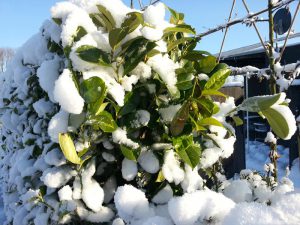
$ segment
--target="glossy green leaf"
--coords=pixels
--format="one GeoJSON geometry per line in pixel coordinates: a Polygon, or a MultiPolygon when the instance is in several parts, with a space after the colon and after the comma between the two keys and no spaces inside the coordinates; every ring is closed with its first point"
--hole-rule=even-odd
{"type": "Polygon", "coordinates": [[[143,15],[141,13],[137,12],[130,12],[132,13],[128,13],[127,16],[121,26],[121,28],[126,29],[128,34],[132,32],[138,28],[138,26],[144,23],[143,15]]]}
{"type": "Polygon", "coordinates": [[[193,136],[191,135],[187,136],[182,136],[177,138],[173,138],[173,145],[177,153],[183,161],[189,165],[193,168],[195,168],[198,164],[200,160],[200,158],[201,150],[200,145],[195,144],[193,140],[193,136]]]}
{"type": "Polygon", "coordinates": [[[222,123],[216,119],[212,117],[208,117],[210,118],[204,118],[200,120],[198,121],[200,122],[198,122],[200,126],[208,126],[212,125],[215,126],[224,127],[222,123]]]}
{"type": "Polygon", "coordinates": [[[209,79],[206,83],[204,87],[205,90],[217,90],[221,88],[224,84],[228,76],[230,75],[231,71],[227,66],[221,65],[219,64],[214,70],[212,73],[212,74],[209,79]]]}
{"type": "Polygon", "coordinates": [[[86,103],[93,103],[99,100],[100,99],[102,99],[101,105],[102,103],[106,93],[106,89],[107,89],[104,82],[101,78],[97,77],[92,77],[88,79],[83,81],[80,86],[80,92],[86,103]]]}
{"type": "Polygon", "coordinates": [[[109,41],[110,45],[112,48],[114,50],[118,48],[121,42],[125,37],[128,33],[127,29],[123,28],[116,28],[112,29],[109,33],[109,41]]]}
{"type": "Polygon", "coordinates": [[[102,111],[99,115],[94,115],[90,116],[90,117],[86,123],[89,125],[92,125],[96,130],[96,128],[100,128],[103,131],[109,133],[111,133],[117,129],[117,125],[115,121],[110,113],[106,111],[102,111]]]}
{"type": "Polygon", "coordinates": [[[182,13],[180,13],[171,8],[166,6],[166,7],[169,11],[171,15],[170,19],[170,23],[173,24],[182,24],[184,20],[184,14],[182,13]]]}
{"type": "Polygon", "coordinates": [[[145,39],[138,39],[137,41],[132,43],[132,45],[135,47],[132,49],[127,49],[125,61],[124,66],[124,73],[125,75],[132,71],[140,62],[144,60],[145,56],[152,50],[156,47],[156,44],[154,42],[150,42],[145,39]]]}
{"type": "Polygon", "coordinates": [[[78,129],[81,125],[82,124],[83,124],[86,118],[86,114],[87,113],[83,112],[80,114],[70,114],[69,117],[68,126],[74,128],[74,129],[78,129]]]}
{"type": "Polygon", "coordinates": [[[122,153],[124,157],[128,159],[128,160],[137,161],[137,159],[139,155],[139,151],[137,150],[135,150],[126,146],[122,145],[120,147],[122,153]]]}
{"type": "Polygon", "coordinates": [[[97,5],[97,7],[101,14],[100,15],[100,16],[106,25],[106,27],[108,30],[109,31],[116,27],[116,23],[112,15],[105,7],[101,5],[97,5]]]}
{"type": "Polygon", "coordinates": [[[214,110],[215,106],[212,100],[211,100],[203,97],[199,99],[193,99],[198,105],[198,107],[200,114],[204,116],[205,117],[210,117],[214,114],[215,114],[214,110]]]}
{"type": "Polygon", "coordinates": [[[87,31],[81,26],[80,25],[77,29],[76,34],[74,37],[74,42],[76,42],[80,40],[81,38],[87,34],[87,31]]]}
{"type": "Polygon", "coordinates": [[[282,94],[280,93],[278,94],[273,95],[259,96],[251,97],[247,99],[241,104],[238,106],[238,110],[242,110],[252,112],[259,112],[269,108],[273,105],[278,102],[281,97],[282,94]]]}
{"type": "MultiPolygon", "coordinates": [[[[276,135],[282,139],[286,139],[290,132],[290,128],[288,123],[287,121],[288,117],[287,119],[280,111],[276,110],[276,108],[270,108],[263,110],[262,113],[268,121],[272,129],[272,130],[276,135]]],[[[287,107],[285,106],[276,106],[279,107],[287,107]]]]}
{"type": "Polygon", "coordinates": [[[75,164],[81,164],[82,160],[78,157],[73,141],[68,133],[60,133],[59,136],[59,144],[62,151],[66,159],[71,162],[75,164]]]}
{"type": "Polygon", "coordinates": [[[198,73],[203,73],[208,74],[216,67],[217,63],[217,59],[213,56],[209,55],[209,56],[204,57],[201,59],[199,55],[199,60],[198,64],[195,65],[195,69],[196,69],[198,73]]]}
{"type": "Polygon", "coordinates": [[[236,126],[238,126],[243,125],[243,121],[240,117],[236,116],[233,116],[232,119],[233,119],[236,126]]]}
{"type": "Polygon", "coordinates": [[[105,24],[102,23],[104,23],[101,17],[101,14],[99,13],[91,13],[93,14],[89,14],[89,15],[93,22],[97,27],[104,27],[105,24]]]}
{"type": "MultiPolygon", "coordinates": [[[[207,58],[207,54],[209,57],[210,55],[211,54],[205,51],[193,50],[192,51],[188,51],[181,57],[184,59],[186,59],[192,61],[197,61],[207,58]]],[[[198,63],[198,67],[199,69],[199,65],[198,63]]],[[[199,70],[200,72],[200,69],[199,70]]]]}
{"type": "Polygon", "coordinates": [[[193,74],[185,73],[181,73],[177,75],[177,81],[176,85],[178,89],[183,91],[186,90],[191,89],[193,86],[193,74]]]}
{"type": "Polygon", "coordinates": [[[201,94],[203,96],[220,96],[225,98],[229,97],[228,96],[219,91],[215,90],[203,90],[201,94]]]}
{"type": "Polygon", "coordinates": [[[181,38],[175,41],[168,43],[167,50],[169,52],[173,50],[175,48],[177,48],[177,46],[188,42],[190,42],[194,39],[191,37],[185,37],[181,38]]]}
{"type": "Polygon", "coordinates": [[[193,28],[189,25],[184,24],[180,24],[178,25],[173,27],[169,27],[165,29],[164,30],[164,34],[167,34],[175,32],[176,34],[176,32],[180,32],[190,34],[196,34],[195,29],[193,28]]]}
{"type": "Polygon", "coordinates": [[[186,101],[188,102],[185,102],[176,114],[173,119],[170,126],[170,131],[173,136],[177,136],[179,135],[183,132],[184,128],[184,127],[189,116],[189,112],[190,102],[186,101]]]}
{"type": "Polygon", "coordinates": [[[86,45],[82,45],[84,46],[80,46],[76,51],[78,57],[85,61],[92,63],[93,63],[104,66],[110,66],[111,63],[109,54],[100,49],[96,48],[97,47],[86,45]]]}

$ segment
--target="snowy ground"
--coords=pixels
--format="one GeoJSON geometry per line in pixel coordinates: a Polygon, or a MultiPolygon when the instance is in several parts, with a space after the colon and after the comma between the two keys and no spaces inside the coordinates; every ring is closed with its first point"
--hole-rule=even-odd
{"type": "MultiPolygon", "coordinates": [[[[246,150],[246,168],[263,172],[263,170],[264,164],[269,163],[269,146],[263,143],[255,141],[250,141],[249,144],[249,151],[246,150]]],[[[278,163],[278,170],[279,178],[283,177],[286,175],[287,171],[287,167],[289,163],[289,149],[284,147],[285,146],[278,146],[278,152],[281,157],[279,158],[278,163]]],[[[289,177],[294,183],[294,187],[300,191],[300,171],[299,158],[293,162],[293,165],[289,175],[289,177]]]]}

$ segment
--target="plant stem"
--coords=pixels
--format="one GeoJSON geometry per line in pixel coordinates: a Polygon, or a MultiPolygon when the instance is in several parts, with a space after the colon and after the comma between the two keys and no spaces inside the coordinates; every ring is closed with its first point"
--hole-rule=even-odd
{"type": "Polygon", "coordinates": [[[272,4],[272,0],[268,0],[268,7],[269,25],[269,58],[269,66],[271,71],[270,80],[270,90],[271,94],[276,94],[276,72],[274,67],[275,63],[274,54],[273,55],[274,39],[274,31],[273,33],[274,28],[274,24],[272,12],[273,5],[272,4]]]}
{"type": "MultiPolygon", "coordinates": [[[[272,12],[273,5],[272,4],[272,0],[268,0],[268,6],[269,26],[269,56],[268,54],[269,61],[269,65],[271,73],[270,76],[270,80],[269,85],[271,94],[276,94],[276,79],[275,62],[274,53],[273,55],[274,47],[274,24],[272,12]]],[[[277,167],[277,161],[278,157],[277,150],[277,145],[272,143],[271,146],[270,159],[274,166],[274,170],[273,174],[275,181],[276,183],[277,181],[278,174],[277,167]]]]}

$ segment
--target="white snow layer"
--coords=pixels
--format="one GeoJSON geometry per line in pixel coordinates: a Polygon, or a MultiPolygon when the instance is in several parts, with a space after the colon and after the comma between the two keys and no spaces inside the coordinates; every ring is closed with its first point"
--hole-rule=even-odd
{"type": "Polygon", "coordinates": [[[82,112],[84,104],[84,100],[83,99],[80,95],[76,87],[72,78],[72,72],[68,69],[64,69],[64,71],[63,72],[55,82],[54,93],[54,98],[61,106],[64,111],[75,114],[79,114],[82,112]]]}

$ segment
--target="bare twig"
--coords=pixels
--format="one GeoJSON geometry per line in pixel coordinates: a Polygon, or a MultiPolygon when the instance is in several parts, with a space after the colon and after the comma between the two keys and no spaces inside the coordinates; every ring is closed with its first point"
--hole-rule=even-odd
{"type": "MultiPolygon", "coordinates": [[[[253,25],[255,29],[261,43],[266,52],[267,55],[269,55],[268,51],[261,36],[261,35],[255,22],[253,22],[253,25]]],[[[250,11],[247,4],[245,0],[242,0],[248,14],[250,13],[250,11]]]]}
{"type": "MultiPolygon", "coordinates": [[[[232,26],[236,24],[242,23],[247,19],[251,19],[268,11],[268,8],[267,8],[253,14],[247,15],[246,17],[233,20],[231,22],[224,24],[212,29],[210,29],[207,31],[199,34],[195,37],[201,38],[203,37],[211,34],[224,29],[227,27],[228,27],[232,26]]],[[[279,8],[285,5],[289,4],[296,0],[284,0],[286,1],[281,1],[277,3],[277,4],[273,6],[272,10],[278,9],[279,8]]]]}
{"type": "MultiPolygon", "coordinates": [[[[222,42],[219,53],[218,62],[220,61],[221,55],[225,41],[227,35],[228,29],[228,27],[226,27],[222,42]]],[[[232,14],[236,1],[237,0],[233,0],[233,1],[230,13],[228,18],[228,22],[232,21],[231,20],[232,14]]]]}
{"type": "Polygon", "coordinates": [[[133,1],[135,0],[131,0],[130,6],[132,10],[134,7],[134,2],[133,1]]]}
{"type": "Polygon", "coordinates": [[[299,11],[300,7],[300,1],[299,1],[294,15],[292,21],[291,25],[289,29],[286,37],[284,43],[282,50],[281,50],[279,58],[275,61],[277,62],[280,62],[281,59],[285,50],[287,43],[288,40],[292,29],[294,23],[297,15],[299,11]]]}
{"type": "Polygon", "coordinates": [[[274,67],[275,63],[274,54],[273,55],[274,45],[274,24],[272,10],[273,7],[272,0],[268,0],[268,5],[269,11],[268,9],[269,27],[269,53],[268,57],[269,61],[269,66],[271,71],[270,82],[270,90],[271,94],[275,94],[276,92],[276,72],[274,67]]]}
{"type": "Polygon", "coordinates": [[[140,8],[141,9],[145,8],[144,7],[142,1],[143,0],[138,0],[140,8]]]}

